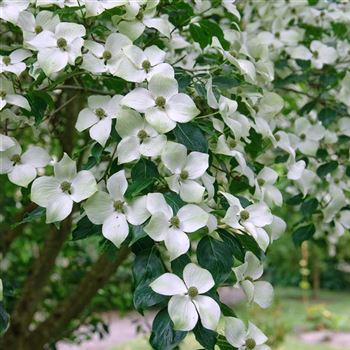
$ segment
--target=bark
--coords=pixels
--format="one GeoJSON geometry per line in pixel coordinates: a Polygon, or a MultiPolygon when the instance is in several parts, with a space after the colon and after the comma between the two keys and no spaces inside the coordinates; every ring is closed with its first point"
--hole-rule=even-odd
{"type": "Polygon", "coordinates": [[[121,248],[116,258],[112,259],[107,253],[103,253],[95,263],[85,275],[73,292],[63,301],[59,304],[51,314],[48,319],[39,325],[36,330],[27,335],[26,346],[23,350],[42,349],[44,345],[52,343],[61,338],[65,331],[69,322],[77,318],[84,310],[99,290],[109,279],[112,275],[128,256],[130,253],[130,248],[121,248]]]}

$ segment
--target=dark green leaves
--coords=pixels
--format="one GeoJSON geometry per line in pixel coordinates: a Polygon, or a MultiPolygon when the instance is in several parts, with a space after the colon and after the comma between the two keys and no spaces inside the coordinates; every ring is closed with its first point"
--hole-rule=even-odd
{"type": "Polygon", "coordinates": [[[197,151],[207,153],[208,149],[208,145],[207,140],[200,128],[199,128],[193,124],[189,123],[183,124],[178,123],[176,127],[173,131],[177,141],[178,142],[186,146],[187,149],[191,151],[197,151]]]}
{"type": "Polygon", "coordinates": [[[84,239],[91,236],[99,234],[102,234],[102,230],[101,225],[96,225],[91,222],[86,215],[83,218],[79,220],[75,229],[73,230],[72,235],[72,240],[74,241],[84,239]]]}
{"type": "Polygon", "coordinates": [[[328,108],[323,108],[318,114],[318,118],[322,123],[325,127],[326,127],[336,120],[337,114],[337,113],[334,109],[328,108]]]}
{"type": "Polygon", "coordinates": [[[173,192],[166,192],[168,193],[164,193],[164,197],[167,203],[173,210],[174,214],[176,214],[180,208],[186,204],[180,197],[179,195],[173,192]]]}
{"type": "Polygon", "coordinates": [[[217,333],[214,331],[204,328],[200,320],[199,320],[196,326],[193,330],[193,332],[197,341],[207,350],[214,350],[217,339],[217,333]]]}
{"type": "Polygon", "coordinates": [[[10,318],[8,313],[6,311],[4,307],[2,302],[0,302],[0,335],[4,333],[7,329],[9,325],[10,318]]]}
{"type": "Polygon", "coordinates": [[[91,150],[91,154],[89,157],[87,162],[82,168],[85,170],[91,169],[94,166],[99,163],[104,149],[99,143],[95,143],[91,150]]]}
{"type": "Polygon", "coordinates": [[[316,211],[318,206],[318,202],[316,198],[312,198],[302,203],[301,208],[302,215],[303,215],[306,217],[311,217],[312,214],[316,211]]]}
{"type": "Polygon", "coordinates": [[[328,174],[336,170],[338,166],[338,162],[334,160],[327,163],[323,164],[318,167],[316,171],[317,175],[321,178],[323,178],[328,174]]]}
{"type": "Polygon", "coordinates": [[[176,331],[173,329],[172,322],[169,316],[166,308],[158,313],[153,322],[151,335],[150,338],[150,343],[155,350],[169,350],[173,349],[178,346],[178,345],[186,336],[187,332],[180,331],[176,331]]]}
{"type": "Polygon", "coordinates": [[[172,4],[167,4],[167,5],[163,7],[165,14],[166,12],[169,16],[169,20],[174,26],[178,28],[187,25],[190,21],[190,20],[193,15],[193,10],[192,6],[187,3],[183,1],[177,1],[172,4]]]}
{"type": "Polygon", "coordinates": [[[232,252],[229,246],[224,242],[215,239],[209,236],[204,236],[200,241],[197,248],[197,258],[200,265],[210,271],[214,279],[217,284],[224,282],[230,274],[233,263],[233,259],[232,252]]]}
{"type": "Polygon", "coordinates": [[[307,225],[300,227],[293,232],[293,241],[295,245],[300,246],[303,241],[308,240],[312,237],[315,232],[315,228],[314,224],[310,224],[308,225],[307,225]]]}
{"type": "Polygon", "coordinates": [[[228,50],[230,45],[224,38],[224,34],[222,30],[218,24],[213,21],[206,19],[204,19],[194,24],[190,24],[190,32],[194,41],[198,42],[201,48],[203,49],[207,46],[211,44],[213,37],[217,37],[224,49],[228,50]]]}
{"type": "Polygon", "coordinates": [[[26,96],[30,105],[31,109],[31,113],[30,111],[29,114],[34,116],[36,124],[38,124],[44,119],[45,113],[48,109],[52,109],[53,105],[53,101],[51,97],[48,93],[41,91],[30,91],[26,96]]]}
{"type": "Polygon", "coordinates": [[[42,207],[38,207],[36,208],[30,212],[25,214],[24,218],[19,222],[13,225],[13,227],[15,227],[21,224],[26,223],[32,222],[34,220],[41,217],[45,216],[46,210],[46,209],[42,207]]]}

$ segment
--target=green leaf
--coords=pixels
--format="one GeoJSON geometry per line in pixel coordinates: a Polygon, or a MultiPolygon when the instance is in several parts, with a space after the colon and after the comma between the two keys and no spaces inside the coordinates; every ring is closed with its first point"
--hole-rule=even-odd
{"type": "Polygon", "coordinates": [[[219,334],[217,342],[217,346],[218,346],[220,350],[234,350],[237,348],[235,348],[230,344],[228,342],[224,336],[219,334]]]}
{"type": "Polygon", "coordinates": [[[312,237],[315,232],[315,228],[314,224],[310,224],[308,225],[307,225],[300,227],[293,232],[293,241],[295,245],[300,246],[303,241],[308,240],[312,237]]]}
{"type": "Polygon", "coordinates": [[[96,225],[91,222],[86,215],[83,218],[79,220],[75,229],[73,230],[72,235],[72,240],[75,241],[87,238],[94,235],[102,235],[102,225],[96,225]]]}
{"type": "Polygon", "coordinates": [[[171,262],[171,264],[172,272],[179,276],[181,278],[182,278],[184,269],[187,264],[191,263],[191,259],[190,258],[187,254],[183,254],[171,262]]]}
{"type": "Polygon", "coordinates": [[[220,307],[222,314],[226,317],[237,317],[237,316],[233,310],[232,309],[232,308],[225,304],[221,302],[220,303],[220,307]]]}
{"type": "Polygon", "coordinates": [[[321,165],[317,168],[316,172],[319,177],[322,178],[323,178],[330,173],[336,170],[338,166],[338,162],[334,160],[333,160],[329,162],[321,165]]]}
{"type": "Polygon", "coordinates": [[[175,77],[178,83],[180,92],[185,92],[187,87],[188,87],[191,82],[191,75],[188,75],[190,74],[181,68],[177,67],[175,69],[175,77]]]}
{"type": "Polygon", "coordinates": [[[163,194],[165,199],[167,203],[173,210],[174,214],[176,214],[180,208],[186,204],[180,197],[179,195],[173,192],[168,192],[163,194]]]}
{"type": "Polygon", "coordinates": [[[170,350],[176,348],[179,344],[186,336],[187,332],[181,331],[175,331],[173,328],[172,322],[169,316],[166,308],[162,309],[164,310],[159,311],[153,322],[152,326],[152,330],[150,338],[150,343],[154,350],[170,350]]]}
{"type": "Polygon", "coordinates": [[[6,311],[2,302],[0,302],[0,335],[2,335],[7,329],[9,325],[10,317],[8,313],[6,311]]]}
{"type": "Polygon", "coordinates": [[[237,235],[237,238],[246,251],[250,251],[260,259],[261,255],[262,255],[262,251],[259,246],[258,244],[252,236],[245,234],[240,234],[242,235],[237,235]]]}
{"type": "Polygon", "coordinates": [[[135,225],[130,225],[131,229],[131,240],[129,244],[129,246],[131,246],[142,238],[147,237],[147,233],[144,230],[143,225],[139,225],[133,226],[135,225]]]}
{"type": "Polygon", "coordinates": [[[286,204],[291,205],[299,205],[303,200],[303,194],[300,193],[300,194],[295,195],[291,197],[287,198],[286,203],[286,204]]]}
{"type": "Polygon", "coordinates": [[[141,158],[133,167],[131,171],[131,178],[134,180],[154,178],[160,177],[159,176],[158,170],[155,164],[151,161],[144,158],[141,158]]]}
{"type": "Polygon", "coordinates": [[[54,105],[53,101],[51,97],[48,93],[41,91],[29,91],[27,95],[26,96],[30,105],[31,109],[31,113],[30,111],[29,114],[34,116],[36,125],[38,125],[43,119],[45,115],[46,110],[48,109],[52,109],[54,105]]]}
{"type": "Polygon", "coordinates": [[[41,207],[37,207],[30,212],[25,214],[22,220],[19,222],[13,225],[12,228],[14,228],[24,223],[28,223],[33,221],[38,218],[45,216],[46,210],[45,208],[41,207]]]}
{"type": "Polygon", "coordinates": [[[323,108],[318,114],[318,118],[322,123],[325,127],[329,126],[331,123],[335,121],[337,116],[337,112],[333,109],[329,108],[323,108]]]}
{"type": "Polygon", "coordinates": [[[196,326],[193,330],[193,332],[197,341],[207,350],[214,350],[217,339],[217,332],[204,328],[200,320],[197,324],[196,326]]]}
{"type": "Polygon", "coordinates": [[[131,183],[128,187],[127,191],[125,193],[125,198],[130,200],[138,195],[143,191],[151,186],[156,180],[155,178],[140,178],[135,181],[131,183]]]}
{"type": "Polygon", "coordinates": [[[235,176],[231,182],[229,188],[230,193],[233,194],[237,194],[246,190],[250,188],[249,182],[247,178],[244,176],[235,176]]]}
{"type": "Polygon", "coordinates": [[[303,106],[299,111],[299,115],[301,115],[301,116],[310,112],[314,109],[317,103],[317,99],[314,100],[309,102],[304,105],[303,106]]]}
{"type": "Polygon", "coordinates": [[[242,81],[237,78],[232,76],[223,75],[221,76],[214,76],[213,79],[213,83],[212,81],[213,86],[216,86],[221,89],[228,89],[241,85],[242,81]]]}
{"type": "Polygon", "coordinates": [[[244,257],[245,253],[243,248],[240,242],[235,235],[232,234],[222,229],[217,229],[218,233],[220,237],[224,242],[230,249],[233,256],[235,258],[242,262],[244,261],[244,257]]]}
{"type": "Polygon", "coordinates": [[[177,141],[178,142],[186,146],[189,151],[196,151],[204,153],[208,153],[208,143],[206,138],[200,128],[190,123],[182,124],[178,123],[176,127],[173,131],[177,141]]]}
{"type": "Polygon", "coordinates": [[[302,203],[300,210],[304,217],[311,217],[313,213],[317,210],[318,204],[319,204],[317,199],[316,198],[312,198],[302,203]]]}
{"type": "Polygon", "coordinates": [[[200,241],[197,247],[197,259],[199,264],[206,269],[211,272],[214,279],[217,284],[224,282],[228,277],[231,272],[231,269],[233,265],[233,257],[232,252],[229,246],[224,242],[215,239],[209,236],[204,236],[200,241]]]}
{"type": "Polygon", "coordinates": [[[89,156],[87,163],[83,165],[82,169],[84,170],[88,170],[90,169],[97,164],[101,162],[100,161],[104,148],[98,143],[95,143],[91,150],[91,156],[89,156]]]}
{"type": "Polygon", "coordinates": [[[210,44],[210,36],[207,35],[203,30],[198,23],[194,23],[196,24],[190,24],[189,30],[193,40],[198,43],[199,43],[200,47],[203,49],[210,44]]]}
{"type": "Polygon", "coordinates": [[[183,1],[177,1],[172,4],[168,4],[165,6],[163,6],[162,10],[169,15],[169,21],[177,28],[187,25],[190,21],[193,15],[193,9],[191,5],[183,1]]]}

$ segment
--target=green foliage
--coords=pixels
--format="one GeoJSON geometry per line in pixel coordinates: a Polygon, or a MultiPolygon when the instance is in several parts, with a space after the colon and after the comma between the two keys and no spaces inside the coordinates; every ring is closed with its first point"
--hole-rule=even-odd
{"type": "Polygon", "coordinates": [[[192,151],[196,151],[200,152],[207,153],[208,149],[208,144],[206,138],[200,128],[195,125],[191,123],[184,124],[177,124],[176,128],[173,130],[177,142],[182,144],[186,146],[188,150],[192,151]]]}
{"type": "Polygon", "coordinates": [[[210,330],[205,328],[200,321],[199,321],[193,331],[194,334],[197,341],[206,349],[210,350],[214,350],[217,339],[217,332],[210,330]]]}
{"type": "Polygon", "coordinates": [[[302,226],[296,229],[293,233],[293,240],[295,244],[295,245],[300,246],[302,242],[307,240],[311,239],[315,232],[315,228],[314,224],[307,224],[309,225],[302,226]]]}

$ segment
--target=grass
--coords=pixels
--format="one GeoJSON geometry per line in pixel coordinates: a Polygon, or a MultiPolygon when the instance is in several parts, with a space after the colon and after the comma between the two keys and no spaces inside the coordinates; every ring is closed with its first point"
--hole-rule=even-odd
{"type": "MultiPolygon", "coordinates": [[[[264,331],[269,337],[272,342],[270,347],[274,350],[335,350],[339,348],[326,344],[307,344],[298,339],[296,334],[303,331],[313,330],[326,321],[329,326],[333,329],[345,331],[350,331],[350,300],[349,293],[345,293],[321,291],[319,299],[315,301],[305,299],[306,296],[299,289],[291,288],[278,289],[277,287],[274,305],[266,310],[262,310],[256,306],[252,306],[248,308],[244,305],[237,305],[233,307],[237,315],[243,319],[249,319],[264,331]],[[314,321],[307,320],[307,315],[313,315],[314,321]]],[[[147,338],[139,338],[115,347],[109,350],[151,350],[147,338]]],[[[187,336],[180,348],[182,350],[194,350],[203,348],[195,341],[193,335],[187,336]]],[[[341,350],[349,350],[350,347],[342,347],[341,350]]]]}

